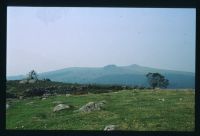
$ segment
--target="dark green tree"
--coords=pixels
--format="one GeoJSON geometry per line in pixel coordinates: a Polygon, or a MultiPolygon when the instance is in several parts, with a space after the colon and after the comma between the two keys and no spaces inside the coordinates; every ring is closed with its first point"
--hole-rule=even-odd
{"type": "Polygon", "coordinates": [[[36,72],[33,70],[31,70],[28,74],[27,80],[28,78],[28,80],[33,79],[38,80],[38,76],[36,72]]]}
{"type": "Polygon", "coordinates": [[[169,84],[169,80],[168,79],[164,79],[166,78],[162,75],[158,73],[149,73],[147,74],[146,75],[146,76],[148,80],[149,85],[154,89],[157,87],[163,88],[167,88],[167,87],[169,84]]]}

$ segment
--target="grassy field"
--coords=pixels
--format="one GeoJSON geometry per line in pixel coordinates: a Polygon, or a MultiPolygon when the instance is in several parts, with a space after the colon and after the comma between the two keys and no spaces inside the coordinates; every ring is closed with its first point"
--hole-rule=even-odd
{"type": "Polygon", "coordinates": [[[149,131],[194,131],[195,121],[195,115],[194,100],[195,94],[194,90],[174,91],[176,90],[160,90],[156,91],[148,90],[121,90],[123,91],[116,92],[97,94],[77,95],[73,95],[66,97],[65,95],[51,96],[44,100],[42,100],[38,97],[29,98],[21,100],[17,99],[10,99],[6,101],[10,104],[10,107],[6,113],[6,129],[17,129],[32,130],[36,129],[43,130],[103,130],[106,125],[114,124],[118,126],[117,130],[149,131]],[[96,102],[100,101],[105,99],[106,103],[102,110],[87,113],[73,112],[75,110],[79,109],[83,105],[91,101],[96,102]],[[57,112],[52,112],[53,109],[57,104],[52,103],[55,101],[61,101],[66,104],[73,105],[74,108],[61,111],[57,112]]]}

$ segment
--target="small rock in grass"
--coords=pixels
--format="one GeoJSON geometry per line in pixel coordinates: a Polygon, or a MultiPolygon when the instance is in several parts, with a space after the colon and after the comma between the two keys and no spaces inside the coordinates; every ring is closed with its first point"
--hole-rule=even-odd
{"type": "Polygon", "coordinates": [[[34,103],[33,102],[30,102],[26,103],[26,105],[30,105],[34,103]]]}
{"type": "Polygon", "coordinates": [[[182,98],[178,99],[181,101],[182,101],[182,98]]]}
{"type": "Polygon", "coordinates": [[[11,106],[9,104],[6,104],[6,109],[7,109],[11,106]]]}
{"type": "Polygon", "coordinates": [[[44,96],[42,97],[46,97],[46,98],[52,95],[50,93],[46,93],[42,95],[44,96]]]}
{"type": "Polygon", "coordinates": [[[158,99],[159,101],[163,101],[164,103],[165,99],[163,97],[162,99],[158,99]]]}
{"type": "Polygon", "coordinates": [[[116,125],[109,125],[105,127],[104,130],[105,131],[112,131],[116,129],[116,125]]]}
{"type": "Polygon", "coordinates": [[[66,97],[68,97],[72,94],[66,94],[66,97]]]}
{"type": "Polygon", "coordinates": [[[66,109],[69,109],[71,107],[68,105],[62,104],[58,104],[58,105],[54,107],[53,111],[55,112],[66,109]]]}
{"type": "Polygon", "coordinates": [[[23,98],[23,96],[19,96],[19,99],[22,100],[23,98]]]}
{"type": "Polygon", "coordinates": [[[45,97],[43,98],[42,99],[42,100],[46,100],[48,98],[45,97]]]}

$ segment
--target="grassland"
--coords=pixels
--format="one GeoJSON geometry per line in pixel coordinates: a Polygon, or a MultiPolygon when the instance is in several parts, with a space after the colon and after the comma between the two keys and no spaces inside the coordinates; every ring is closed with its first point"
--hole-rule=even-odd
{"type": "Polygon", "coordinates": [[[105,126],[111,124],[118,125],[117,130],[149,131],[194,131],[195,121],[194,99],[195,93],[193,90],[177,91],[173,90],[160,90],[156,91],[148,90],[121,90],[123,91],[116,92],[97,94],[76,95],[72,95],[67,97],[64,95],[51,96],[44,100],[42,100],[38,97],[29,98],[20,100],[18,99],[7,99],[7,101],[10,105],[10,109],[7,109],[6,116],[6,129],[41,130],[103,130],[105,126]],[[88,113],[72,112],[77,109],[78,109],[83,105],[91,101],[95,102],[105,100],[106,103],[103,109],[99,111],[95,111],[88,113]],[[61,101],[66,104],[73,105],[74,108],[61,111],[57,112],[52,112],[53,109],[57,104],[52,103],[55,101],[61,101]]]}

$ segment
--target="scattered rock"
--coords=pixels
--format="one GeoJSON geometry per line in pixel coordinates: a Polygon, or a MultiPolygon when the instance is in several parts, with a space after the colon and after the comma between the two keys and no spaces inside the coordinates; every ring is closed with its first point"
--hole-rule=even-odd
{"type": "Polygon", "coordinates": [[[11,106],[9,104],[6,104],[6,109],[7,109],[11,106]]]}
{"type": "Polygon", "coordinates": [[[26,105],[30,105],[34,103],[33,102],[30,102],[26,103],[26,105]]]}
{"type": "Polygon", "coordinates": [[[78,111],[83,112],[89,112],[97,110],[102,110],[100,109],[104,106],[105,102],[106,101],[101,101],[97,103],[93,102],[90,102],[80,108],[78,111]]]}
{"type": "Polygon", "coordinates": [[[104,130],[105,131],[112,131],[116,129],[116,125],[109,125],[105,127],[104,130]]]}
{"type": "Polygon", "coordinates": [[[44,92],[43,97],[47,97],[52,95],[49,93],[45,93],[44,92]]]}
{"type": "Polygon", "coordinates": [[[66,94],[66,97],[70,96],[72,94],[66,94]]]}
{"type": "Polygon", "coordinates": [[[69,109],[71,107],[68,105],[62,104],[58,104],[58,105],[54,107],[53,111],[55,112],[66,109],[69,109]]]}
{"type": "Polygon", "coordinates": [[[163,97],[162,99],[158,99],[159,101],[163,101],[164,103],[165,99],[163,97]]]}
{"type": "Polygon", "coordinates": [[[42,100],[46,100],[48,98],[44,97],[43,96],[42,100]]]}
{"type": "Polygon", "coordinates": [[[19,96],[19,99],[22,100],[23,98],[23,96],[19,96]]]}

